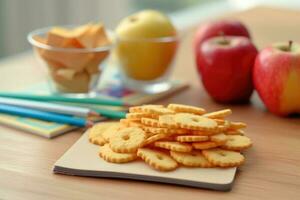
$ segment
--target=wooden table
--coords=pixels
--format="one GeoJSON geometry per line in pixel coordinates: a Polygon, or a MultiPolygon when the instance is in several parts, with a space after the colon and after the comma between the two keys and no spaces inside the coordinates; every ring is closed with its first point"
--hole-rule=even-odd
{"type": "MultiPolygon", "coordinates": [[[[245,121],[250,125],[246,132],[254,141],[254,147],[246,152],[247,162],[238,171],[232,191],[228,192],[221,192],[185,187],[163,184],[124,180],[77,177],[52,174],[52,167],[54,163],[83,133],[78,131],[69,133],[51,140],[46,139],[9,128],[0,126],[0,199],[131,199],[218,199],[264,199],[268,198],[277,199],[300,199],[300,118],[288,119],[280,118],[267,113],[255,94],[250,105],[241,105],[231,106],[234,113],[231,119],[245,121]]],[[[300,31],[300,12],[266,8],[261,7],[247,11],[226,16],[228,18],[233,18],[241,20],[250,28],[253,38],[259,48],[276,41],[286,41],[290,39],[299,39],[300,31]]],[[[203,106],[210,110],[225,108],[227,105],[219,105],[215,103],[207,96],[200,83],[195,69],[192,48],[192,31],[188,31],[188,35],[183,42],[177,60],[174,76],[178,78],[188,80],[191,85],[190,89],[162,102],[162,103],[175,102],[203,106]]],[[[31,53],[27,53],[16,57],[9,58],[0,63],[0,90],[17,90],[44,79],[44,74],[39,70],[31,53]]]]}

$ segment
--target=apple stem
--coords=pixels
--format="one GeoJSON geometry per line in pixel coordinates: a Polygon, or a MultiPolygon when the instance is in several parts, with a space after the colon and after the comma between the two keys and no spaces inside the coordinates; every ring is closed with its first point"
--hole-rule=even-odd
{"type": "Polygon", "coordinates": [[[288,45],[288,51],[291,51],[293,41],[291,40],[289,40],[288,45]]]}
{"type": "Polygon", "coordinates": [[[219,31],[219,36],[223,37],[222,38],[222,43],[220,43],[225,45],[229,43],[229,42],[225,36],[224,32],[222,30],[220,33],[219,31]]]}

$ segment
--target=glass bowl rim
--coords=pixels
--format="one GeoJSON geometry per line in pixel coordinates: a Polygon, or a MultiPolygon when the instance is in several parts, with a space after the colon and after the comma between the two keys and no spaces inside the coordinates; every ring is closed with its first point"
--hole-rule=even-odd
{"type": "MultiPolygon", "coordinates": [[[[50,29],[54,27],[55,26],[50,26],[48,27],[47,27],[36,29],[28,33],[27,38],[28,41],[32,46],[48,50],[52,51],[67,52],[86,53],[100,52],[107,51],[111,50],[115,45],[114,40],[114,34],[111,30],[107,29],[106,28],[106,32],[111,36],[111,43],[110,45],[102,46],[94,48],[70,48],[56,47],[41,43],[33,38],[34,36],[47,33],[50,29]]],[[[71,28],[81,26],[79,25],[60,25],[56,27],[58,27],[71,28]]]]}
{"type": "Polygon", "coordinates": [[[180,40],[183,36],[185,34],[181,34],[177,33],[176,35],[172,36],[157,37],[151,38],[127,38],[123,37],[123,38],[117,35],[119,34],[115,33],[114,35],[117,42],[117,43],[120,42],[147,42],[152,43],[150,42],[157,43],[161,43],[176,42],[180,40]]]}

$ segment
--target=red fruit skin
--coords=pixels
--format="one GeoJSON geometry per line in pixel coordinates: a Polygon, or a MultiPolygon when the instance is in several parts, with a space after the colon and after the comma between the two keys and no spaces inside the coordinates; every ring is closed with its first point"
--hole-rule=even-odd
{"type": "MultiPolygon", "coordinates": [[[[284,89],[288,86],[287,80],[291,72],[297,73],[300,79],[300,54],[296,55],[289,52],[284,52],[270,46],[262,50],[258,55],[255,61],[253,72],[253,79],[254,85],[261,99],[270,112],[280,116],[287,116],[296,112],[300,113],[300,107],[293,108],[294,105],[290,105],[283,96],[284,89]]],[[[295,97],[295,94],[290,94],[290,98],[295,97]]],[[[292,91],[299,94],[300,91],[292,91]]],[[[300,99],[295,101],[300,102],[300,99]]],[[[299,84],[298,87],[300,89],[299,84]]]]}
{"type": "Polygon", "coordinates": [[[227,36],[226,39],[233,45],[229,46],[220,45],[213,41],[221,38],[217,37],[206,40],[197,51],[197,56],[196,58],[198,70],[201,75],[202,82],[206,90],[210,95],[214,99],[218,102],[225,103],[242,103],[248,101],[253,91],[252,76],[252,70],[257,52],[256,48],[247,37],[237,36],[227,36]]]}
{"type": "Polygon", "coordinates": [[[247,37],[251,40],[251,37],[245,25],[244,26],[241,22],[234,20],[221,20],[223,21],[208,22],[200,26],[197,30],[195,34],[194,41],[194,49],[198,48],[205,40],[216,36],[220,36],[221,31],[222,32],[227,36],[243,36],[247,37]]]}

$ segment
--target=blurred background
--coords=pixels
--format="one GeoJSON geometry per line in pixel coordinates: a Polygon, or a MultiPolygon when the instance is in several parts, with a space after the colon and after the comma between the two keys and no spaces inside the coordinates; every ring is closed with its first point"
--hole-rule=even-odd
{"type": "Polygon", "coordinates": [[[26,39],[27,33],[35,29],[47,26],[70,24],[81,24],[93,21],[102,21],[108,28],[112,29],[116,26],[120,19],[132,13],[142,9],[151,8],[165,12],[171,17],[178,29],[183,29],[208,18],[216,17],[219,15],[238,10],[248,9],[257,5],[270,5],[279,7],[285,7],[293,9],[300,9],[300,0],[266,0],[262,1],[258,0],[111,0],[107,1],[103,0],[16,0],[0,0],[0,58],[8,56],[22,52],[31,48],[26,39]]]}

